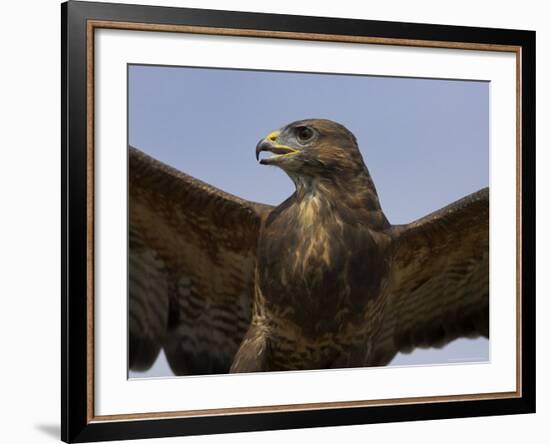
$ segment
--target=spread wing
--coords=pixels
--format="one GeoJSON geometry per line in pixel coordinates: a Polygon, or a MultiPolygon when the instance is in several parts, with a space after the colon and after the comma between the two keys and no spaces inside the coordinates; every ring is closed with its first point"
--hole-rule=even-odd
{"type": "Polygon", "coordinates": [[[270,207],[246,201],[221,191],[153,159],[135,148],[129,147],[129,368],[136,370],[146,370],[153,364],[163,347],[174,374],[202,374],[227,372],[249,324],[253,291],[253,275],[258,235],[263,215],[269,211],[270,207]]]}
{"type": "Polygon", "coordinates": [[[373,345],[373,354],[369,365],[387,365],[397,352],[410,352],[416,347],[441,347],[459,337],[489,336],[489,189],[483,189],[417,221],[408,225],[394,227],[395,248],[393,252],[392,272],[381,329],[373,345]]]}

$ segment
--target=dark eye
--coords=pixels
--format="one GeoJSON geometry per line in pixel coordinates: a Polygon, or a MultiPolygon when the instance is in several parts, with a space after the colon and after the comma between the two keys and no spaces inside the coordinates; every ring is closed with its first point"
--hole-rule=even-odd
{"type": "Polygon", "coordinates": [[[312,129],[308,127],[304,126],[301,126],[296,128],[296,136],[297,140],[301,143],[304,143],[308,141],[312,138],[314,134],[312,129]]]}

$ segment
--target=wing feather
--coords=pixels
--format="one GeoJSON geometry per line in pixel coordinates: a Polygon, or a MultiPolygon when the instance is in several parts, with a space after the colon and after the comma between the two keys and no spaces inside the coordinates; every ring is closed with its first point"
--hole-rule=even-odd
{"type": "Polygon", "coordinates": [[[161,348],[164,348],[170,366],[176,374],[199,374],[227,372],[240,342],[249,324],[253,290],[253,275],[258,235],[263,215],[269,211],[270,207],[244,200],[219,190],[162,163],[129,146],[129,364],[132,369],[145,370],[153,364],[161,348]]]}
{"type": "Polygon", "coordinates": [[[374,344],[370,365],[385,365],[391,361],[397,352],[409,352],[418,347],[441,347],[460,337],[488,337],[489,333],[489,190],[485,188],[411,224],[393,227],[394,247],[392,262],[392,273],[387,295],[384,319],[374,344]]]}

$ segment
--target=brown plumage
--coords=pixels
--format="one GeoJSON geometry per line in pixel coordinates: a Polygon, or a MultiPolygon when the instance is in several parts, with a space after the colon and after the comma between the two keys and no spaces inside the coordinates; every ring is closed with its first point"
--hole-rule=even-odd
{"type": "Polygon", "coordinates": [[[130,368],[140,370],[150,368],[162,347],[175,374],[195,374],[386,365],[398,351],[410,351],[417,347],[440,347],[459,337],[488,336],[488,189],[482,190],[408,225],[392,226],[383,214],[374,186],[351,131],[329,120],[312,119],[292,123],[260,140],[255,153],[268,151],[274,154],[260,163],[280,166],[295,183],[296,192],[276,208],[239,199],[154,160],[132,147],[129,151],[129,330],[130,368]]]}

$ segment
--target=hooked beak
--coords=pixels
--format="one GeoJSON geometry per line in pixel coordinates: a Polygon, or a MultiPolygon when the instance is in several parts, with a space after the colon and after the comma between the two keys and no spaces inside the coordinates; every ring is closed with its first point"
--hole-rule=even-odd
{"type": "Polygon", "coordinates": [[[260,160],[260,164],[268,165],[273,164],[279,159],[291,156],[299,153],[299,151],[295,149],[288,146],[277,143],[276,140],[280,132],[272,132],[267,136],[259,141],[256,147],[256,159],[259,160],[259,156],[260,152],[264,151],[273,153],[274,155],[264,159],[260,160]]]}

